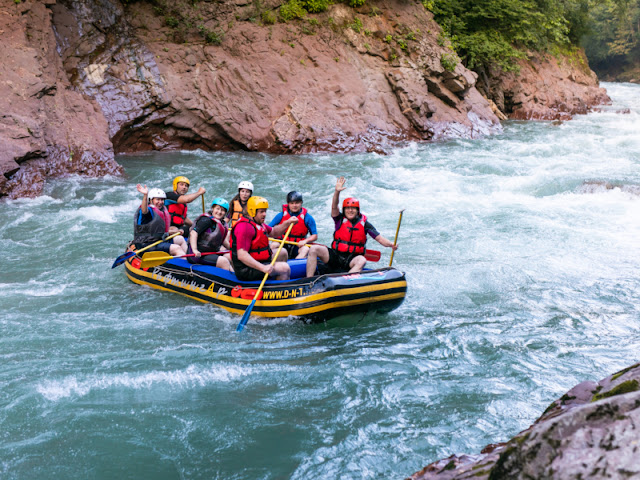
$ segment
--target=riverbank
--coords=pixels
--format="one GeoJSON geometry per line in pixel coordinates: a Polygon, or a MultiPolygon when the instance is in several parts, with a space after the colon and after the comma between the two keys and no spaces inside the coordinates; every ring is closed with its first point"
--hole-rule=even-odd
{"type": "Polygon", "coordinates": [[[540,478],[575,479],[632,478],[640,475],[640,465],[637,460],[640,436],[636,428],[640,421],[640,364],[636,363],[597,382],[586,381],[577,385],[551,404],[533,425],[505,443],[487,445],[479,454],[463,455],[457,454],[430,464],[406,480],[438,480],[540,478]]]}
{"type": "Polygon", "coordinates": [[[485,78],[484,98],[477,89],[477,74],[463,67],[442,36],[430,12],[419,3],[386,0],[355,8],[342,4],[331,5],[327,11],[282,23],[280,3],[239,4],[200,2],[176,2],[171,8],[160,2],[91,1],[79,3],[66,0],[26,1],[3,7],[0,23],[6,61],[0,67],[0,104],[5,116],[0,125],[0,140],[6,147],[0,155],[0,195],[15,197],[40,195],[46,179],[76,173],[89,176],[123,173],[113,154],[157,150],[241,150],[277,153],[346,152],[386,152],[406,142],[478,137],[501,132],[500,118],[567,119],[609,99],[579,52],[566,57],[534,54],[522,62],[522,74],[485,78]]]}

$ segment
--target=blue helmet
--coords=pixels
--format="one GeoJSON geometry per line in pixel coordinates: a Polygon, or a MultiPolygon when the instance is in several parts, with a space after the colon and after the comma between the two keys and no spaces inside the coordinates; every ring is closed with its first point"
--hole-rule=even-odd
{"type": "Polygon", "coordinates": [[[212,208],[216,205],[217,205],[223,208],[227,211],[229,210],[229,203],[224,199],[220,197],[214,199],[211,205],[211,209],[212,208]]]}

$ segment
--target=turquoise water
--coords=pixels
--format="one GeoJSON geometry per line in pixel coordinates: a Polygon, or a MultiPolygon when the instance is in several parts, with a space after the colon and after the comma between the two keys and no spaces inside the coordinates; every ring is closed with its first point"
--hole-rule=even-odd
{"type": "MultiPolygon", "coordinates": [[[[596,380],[639,360],[640,330],[640,85],[605,84],[615,105],[562,124],[509,122],[502,134],[481,141],[460,140],[430,145],[409,145],[389,155],[310,155],[297,157],[242,153],[179,153],[119,157],[128,177],[96,179],[68,178],[50,183],[40,198],[0,202],[0,237],[4,249],[0,269],[0,477],[10,479],[58,478],[249,479],[313,478],[340,479],[402,478],[438,459],[456,453],[476,453],[488,443],[504,441],[531,424],[553,400],[582,380],[596,380]],[[372,223],[388,238],[393,238],[400,208],[406,208],[394,265],[408,273],[409,293],[401,308],[387,315],[347,317],[314,326],[292,319],[250,321],[242,335],[233,331],[240,318],[182,297],[133,285],[111,264],[131,237],[132,215],[140,200],[134,185],[139,182],[166,189],[175,175],[187,175],[194,187],[205,186],[208,201],[219,195],[230,199],[239,180],[248,178],[271,203],[270,219],[291,189],[300,190],[319,227],[321,242],[331,241],[330,200],[336,175],[348,176],[348,194],[357,195],[372,223]],[[628,115],[614,112],[629,107],[628,115]]],[[[189,206],[193,216],[202,209],[196,201],[189,206]]],[[[389,249],[383,249],[382,264],[388,263],[389,249]]]]}

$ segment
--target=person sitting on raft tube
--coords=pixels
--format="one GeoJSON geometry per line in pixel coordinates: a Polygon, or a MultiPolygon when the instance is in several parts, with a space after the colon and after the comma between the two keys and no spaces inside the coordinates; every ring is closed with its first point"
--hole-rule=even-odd
{"type": "Polygon", "coordinates": [[[290,268],[286,261],[286,252],[281,251],[281,257],[272,265],[270,264],[273,254],[271,250],[268,238],[269,234],[278,235],[284,234],[291,223],[298,223],[298,217],[294,216],[273,228],[264,223],[269,205],[265,197],[253,196],[247,200],[247,217],[241,217],[231,232],[232,239],[231,244],[233,268],[238,279],[244,281],[257,281],[262,279],[267,272],[271,276],[275,276],[279,280],[288,280],[290,276],[290,268]]]}
{"type": "Polygon", "coordinates": [[[397,250],[397,245],[382,236],[368,221],[366,216],[361,214],[359,201],[352,197],[344,199],[342,214],[338,208],[340,192],[346,189],[345,184],[347,180],[343,177],[339,177],[336,184],[332,202],[332,215],[335,225],[334,239],[330,248],[322,245],[311,245],[307,261],[306,274],[308,278],[316,274],[317,260],[319,257],[328,267],[330,272],[334,273],[347,271],[351,273],[360,272],[364,267],[366,263],[365,253],[366,249],[367,233],[381,245],[397,250]]]}
{"type": "MultiPolygon", "coordinates": [[[[163,204],[166,197],[165,192],[158,188],[148,189],[146,185],[137,184],[136,189],[143,195],[143,199],[134,216],[134,238],[133,243],[136,249],[143,248],[164,238],[168,234],[177,232],[176,228],[170,226],[170,215],[163,204]]],[[[174,256],[186,254],[187,246],[183,237],[177,236],[153,247],[148,251],[161,251],[174,256]]]]}
{"type": "Polygon", "coordinates": [[[200,187],[197,192],[190,194],[187,193],[190,186],[189,178],[182,176],[178,176],[173,179],[173,191],[166,193],[165,205],[171,217],[171,225],[175,227],[183,232],[183,236],[188,237],[190,228],[193,223],[187,216],[187,204],[190,203],[206,192],[204,188],[200,187]]]}
{"type": "MultiPolygon", "coordinates": [[[[287,194],[287,204],[282,205],[282,212],[277,214],[275,218],[268,224],[273,227],[287,220],[293,216],[298,217],[299,221],[292,229],[287,239],[298,244],[294,245],[285,244],[283,248],[287,250],[288,258],[294,258],[301,259],[307,256],[309,249],[307,244],[314,242],[318,238],[316,224],[315,220],[306,208],[302,208],[303,200],[302,194],[296,191],[292,191],[287,194]],[[307,237],[310,232],[311,236],[307,237]]],[[[278,248],[279,243],[273,241],[271,245],[272,250],[278,248]]]]}
{"type": "Polygon", "coordinates": [[[192,264],[201,264],[212,265],[222,269],[232,271],[229,255],[211,255],[201,256],[202,253],[214,252],[218,252],[223,245],[228,248],[229,246],[226,240],[228,228],[223,223],[225,215],[229,209],[229,205],[227,201],[221,198],[215,198],[212,203],[210,210],[197,218],[194,225],[191,229],[189,237],[189,246],[188,253],[194,253],[195,257],[188,257],[187,260],[192,264]]]}
{"type": "Polygon", "coordinates": [[[231,208],[227,213],[226,217],[230,222],[230,227],[233,228],[241,216],[248,216],[247,205],[248,199],[252,196],[254,187],[252,183],[248,181],[241,181],[238,186],[238,194],[231,200],[231,208]]]}

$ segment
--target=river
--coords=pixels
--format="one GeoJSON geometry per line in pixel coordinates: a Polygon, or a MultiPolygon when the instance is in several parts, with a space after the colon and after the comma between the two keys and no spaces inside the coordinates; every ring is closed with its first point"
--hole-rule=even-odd
{"type": "MultiPolygon", "coordinates": [[[[604,83],[615,104],[569,122],[506,122],[503,134],[480,140],[455,140],[428,145],[410,144],[385,157],[376,154],[279,156],[251,153],[182,152],[118,157],[127,178],[86,179],[75,177],[49,182],[42,197],[0,202],[0,237],[2,241],[0,295],[0,477],[4,479],[66,478],[241,479],[357,479],[404,478],[431,462],[454,453],[476,453],[488,443],[504,441],[531,424],[552,401],[583,380],[597,380],[640,359],[640,85],[604,83]],[[239,317],[176,295],[134,285],[112,263],[131,237],[133,212],[141,199],[134,186],[138,182],[167,189],[176,174],[190,177],[193,189],[204,185],[208,202],[215,196],[232,197],[238,181],[248,179],[271,203],[268,219],[274,216],[289,190],[299,190],[317,221],[322,243],[331,241],[330,204],[336,175],[348,177],[346,194],[359,196],[363,211],[383,235],[393,239],[400,209],[405,209],[394,265],[408,274],[408,298],[398,310],[382,315],[348,317],[313,326],[293,319],[251,321],[240,335],[234,331],[239,317]]],[[[190,205],[191,217],[202,210],[199,201],[190,205]]],[[[381,264],[388,263],[389,250],[375,244],[384,252],[381,264]]]]}

